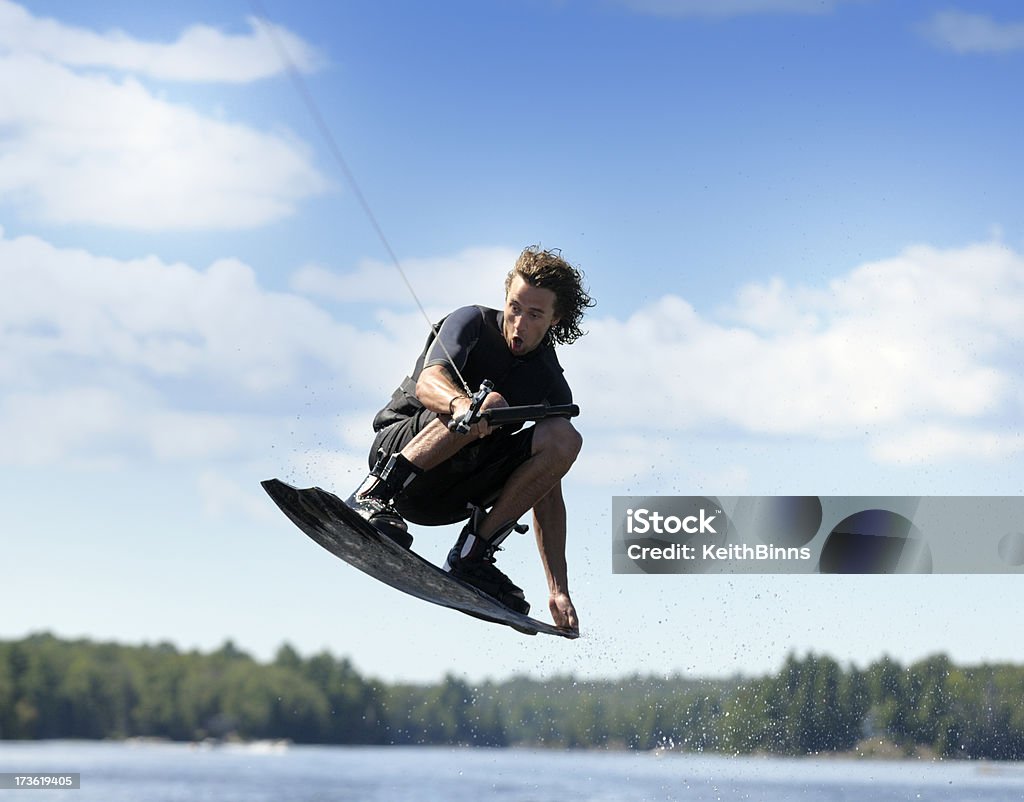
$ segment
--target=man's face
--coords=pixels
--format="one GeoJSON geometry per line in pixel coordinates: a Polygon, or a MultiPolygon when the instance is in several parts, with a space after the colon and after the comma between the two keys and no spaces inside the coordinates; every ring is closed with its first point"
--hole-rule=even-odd
{"type": "Polygon", "coordinates": [[[513,278],[506,297],[504,313],[503,334],[510,351],[516,356],[522,356],[532,351],[540,345],[550,327],[558,323],[554,310],[556,297],[552,290],[534,287],[517,274],[513,278]]]}

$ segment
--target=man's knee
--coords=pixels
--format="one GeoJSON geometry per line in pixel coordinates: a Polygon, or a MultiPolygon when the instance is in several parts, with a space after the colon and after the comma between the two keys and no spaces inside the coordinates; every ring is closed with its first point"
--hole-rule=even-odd
{"type": "Polygon", "coordinates": [[[583,438],[568,419],[562,418],[551,418],[537,422],[533,438],[533,449],[535,453],[542,451],[551,458],[564,465],[566,470],[574,463],[582,447],[583,438]]]}

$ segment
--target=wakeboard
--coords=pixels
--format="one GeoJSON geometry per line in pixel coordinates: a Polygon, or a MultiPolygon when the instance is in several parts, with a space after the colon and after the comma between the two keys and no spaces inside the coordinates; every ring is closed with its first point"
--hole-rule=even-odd
{"type": "Polygon", "coordinates": [[[450,575],[412,551],[400,546],[381,534],[336,496],[317,487],[298,489],[275,478],[260,483],[274,502],[295,525],[320,546],[364,573],[396,589],[423,600],[487,621],[505,625],[530,636],[540,633],[575,639],[579,631],[554,626],[509,609],[474,587],[450,575]]]}

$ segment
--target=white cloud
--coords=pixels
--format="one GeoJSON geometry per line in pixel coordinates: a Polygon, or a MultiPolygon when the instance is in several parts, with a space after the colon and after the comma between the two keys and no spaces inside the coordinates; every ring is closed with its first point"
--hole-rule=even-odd
{"type": "Polygon", "coordinates": [[[169,43],[139,41],[123,31],[116,30],[101,34],[83,28],[66,25],[55,19],[35,17],[23,7],[8,0],[0,0],[0,52],[38,55],[48,61],[75,67],[108,68],[174,81],[203,82],[250,82],[284,72],[284,64],[275,47],[275,40],[280,42],[297,68],[309,72],[320,66],[325,59],[312,46],[288,30],[253,17],[247,19],[249,32],[239,35],[227,34],[206,25],[193,25],[182,32],[176,41],[169,43]]]}
{"type": "Polygon", "coordinates": [[[986,15],[955,11],[944,11],[935,14],[922,28],[923,33],[935,44],[958,53],[968,53],[1003,52],[1024,49],[1024,22],[999,23],[986,15]]]}
{"type": "MultiPolygon", "coordinates": [[[[66,391],[41,393],[5,392],[0,401],[0,463],[20,466],[56,463],[75,453],[81,454],[93,446],[96,437],[117,432],[116,426],[123,409],[116,395],[101,388],[87,387],[66,391]]],[[[104,457],[96,456],[101,462],[109,452],[104,452],[104,457]]]]}
{"type": "MultiPolygon", "coordinates": [[[[780,280],[740,289],[734,302],[713,317],[702,316],[683,300],[668,295],[625,320],[594,319],[587,338],[562,354],[590,423],[612,430],[680,431],[720,426],[756,434],[855,439],[870,431],[877,460],[936,458],[958,451],[954,446],[925,448],[924,439],[899,436],[910,426],[935,425],[946,431],[970,431],[1009,412],[1020,415],[1019,376],[1010,365],[1024,335],[1024,258],[1002,245],[991,243],[944,251],[926,247],[910,248],[894,259],[863,265],[824,288],[789,286],[780,280]],[[628,388],[628,398],[607,388],[628,388]]],[[[985,439],[972,453],[979,456],[1016,450],[1012,444],[997,447],[985,439]]]]}
{"type": "Polygon", "coordinates": [[[958,428],[938,424],[916,427],[907,431],[896,433],[875,443],[871,448],[872,455],[880,462],[912,465],[940,461],[1008,458],[1024,453],[1024,434],[991,430],[980,430],[967,426],[958,428]]]}
{"type": "Polygon", "coordinates": [[[617,3],[635,11],[659,16],[680,17],[729,17],[753,14],[765,14],[786,13],[809,14],[827,13],[833,10],[843,0],[613,0],[617,3]]]}
{"type": "MultiPolygon", "coordinates": [[[[363,324],[335,317],[308,297],[264,289],[248,265],[225,258],[202,270],[157,259],[118,260],[54,246],[34,237],[5,238],[0,236],[0,414],[0,460],[20,464],[139,455],[162,461],[245,455],[280,436],[285,418],[293,419],[293,469],[350,474],[364,464],[370,417],[412,363],[427,328],[384,265],[364,266],[347,278],[305,272],[297,283],[309,289],[316,278],[323,293],[374,300],[382,309],[363,324]]],[[[790,285],[778,279],[741,288],[727,307],[704,315],[678,297],[666,296],[623,319],[595,317],[587,322],[590,335],[560,352],[585,420],[588,453],[616,455],[600,463],[620,481],[641,481],[659,452],[649,444],[674,442],[673,435],[718,430],[749,438],[794,437],[865,443],[874,461],[907,464],[969,456],[998,459],[1019,453],[1022,439],[1004,423],[1019,418],[1022,402],[1018,354],[1024,334],[1024,256],[996,242],[953,249],[911,247],[895,258],[862,265],[824,286],[790,285]]],[[[483,249],[408,264],[423,279],[446,267],[476,294],[501,281],[512,251],[483,249]],[[487,280],[475,285],[476,265],[487,265],[487,280]]],[[[428,300],[441,304],[442,294],[427,280],[428,300]]]]}
{"type": "MultiPolygon", "coordinates": [[[[519,251],[500,247],[486,248],[468,248],[453,256],[408,259],[402,262],[402,269],[418,299],[435,317],[460,306],[481,303],[500,306],[504,299],[504,279],[519,255],[519,251]]],[[[374,260],[364,260],[353,272],[339,273],[317,265],[305,266],[294,275],[291,286],[295,291],[314,298],[353,303],[373,302],[399,307],[415,305],[415,301],[394,265],[374,260]]]]}
{"type": "MultiPolygon", "coordinates": [[[[235,260],[220,260],[203,270],[150,258],[124,261],[53,246],[35,237],[4,238],[0,234],[0,375],[0,462],[11,464],[50,464],[67,459],[101,461],[142,456],[160,461],[235,456],[263,447],[291,428],[306,436],[321,411],[307,409],[311,397],[319,391],[324,406],[335,411],[342,398],[365,395],[366,378],[389,364],[397,382],[423,332],[360,331],[298,296],[263,289],[249,266],[235,260]],[[304,410],[308,419],[296,421],[304,410]]],[[[325,448],[337,442],[327,437],[325,448]]]]}
{"type": "Polygon", "coordinates": [[[264,224],[291,214],[300,200],[327,189],[327,183],[314,169],[305,148],[294,142],[240,125],[205,117],[192,109],[157,98],[134,79],[115,80],[101,75],[77,75],[64,67],[29,56],[0,56],[0,125],[6,132],[0,147],[0,195],[9,197],[34,216],[53,223],[82,223],[144,230],[242,228],[264,224]]]}
{"type": "MultiPolygon", "coordinates": [[[[108,52],[102,39],[95,42],[83,31],[64,28],[57,22],[34,19],[20,7],[0,0],[0,138],[0,195],[35,218],[59,224],[86,224],[144,230],[245,228],[268,223],[293,213],[299,201],[328,189],[328,183],[313,166],[308,149],[289,136],[267,134],[243,125],[206,116],[183,104],[162,100],[132,75],[116,77],[92,70],[81,72],[69,66],[85,62],[74,54],[88,50],[126,68],[135,66],[133,59],[119,59],[118,52],[147,49],[120,33],[108,52]]],[[[213,78],[217,69],[184,47],[172,50],[171,62],[196,64],[195,70],[213,78]]],[[[232,55],[231,46],[210,55],[216,63],[232,55]]],[[[266,42],[255,43],[267,49],[269,58],[278,58],[266,42]]]]}
{"type": "Polygon", "coordinates": [[[57,248],[35,237],[3,238],[0,232],[0,270],[6,290],[0,297],[0,323],[19,348],[6,354],[0,370],[9,379],[30,368],[32,360],[72,358],[137,371],[144,375],[163,377],[187,376],[226,382],[255,394],[284,386],[294,379],[299,359],[310,359],[338,370],[348,370],[353,360],[337,349],[336,341],[355,339],[355,328],[332,320],[328,314],[302,298],[262,290],[251,268],[237,260],[221,259],[202,271],[183,264],[167,264],[155,257],[123,261],[75,250],[57,248]]]}
{"type": "Polygon", "coordinates": [[[167,408],[163,401],[146,391],[132,393],[108,388],[84,385],[27,392],[11,392],[0,398],[0,464],[23,466],[76,463],[93,467],[119,464],[130,458],[154,459],[158,461],[178,461],[236,454],[242,444],[243,421],[232,415],[201,412],[185,412],[167,408]]]}

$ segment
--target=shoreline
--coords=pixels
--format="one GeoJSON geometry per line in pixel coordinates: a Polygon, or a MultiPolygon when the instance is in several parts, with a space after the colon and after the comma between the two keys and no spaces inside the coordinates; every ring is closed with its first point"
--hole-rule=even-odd
{"type": "Polygon", "coordinates": [[[1024,761],[998,761],[985,758],[942,756],[923,746],[903,747],[888,739],[876,737],[864,739],[848,751],[789,754],[761,751],[739,754],[725,751],[689,750],[673,746],[660,746],[649,749],[632,749],[620,744],[599,746],[559,747],[525,743],[502,746],[465,744],[356,744],[307,743],[273,738],[247,740],[239,737],[209,738],[198,741],[181,740],[152,736],[131,736],[124,738],[106,738],[0,739],[0,751],[6,745],[19,745],[71,743],[80,744],[119,744],[127,746],[178,746],[194,750],[241,749],[257,752],[284,752],[293,748],[320,747],[403,749],[430,748],[512,751],[538,751],[593,753],[597,752],[649,754],[656,758],[681,756],[799,760],[957,763],[1019,767],[1024,771],[1024,761]]]}

